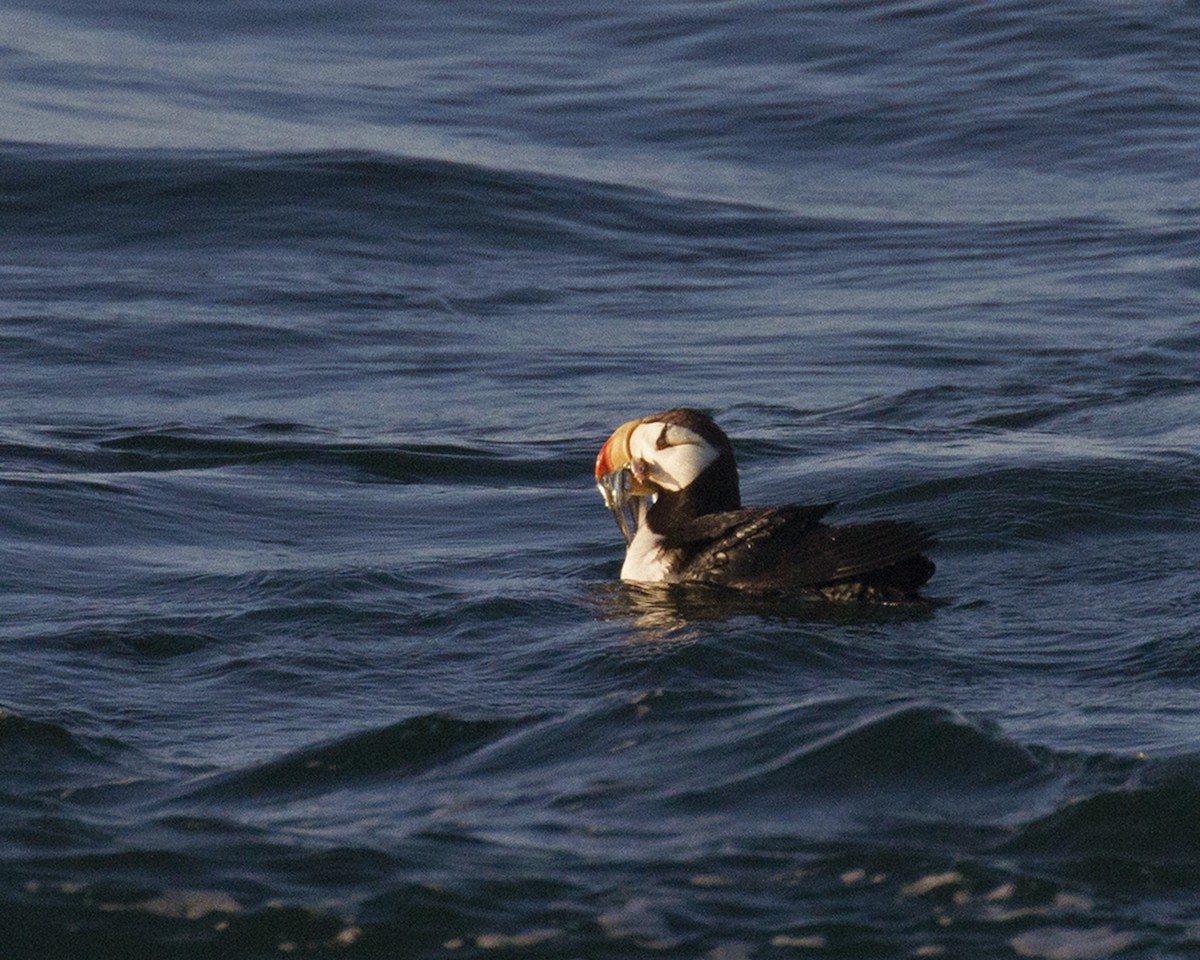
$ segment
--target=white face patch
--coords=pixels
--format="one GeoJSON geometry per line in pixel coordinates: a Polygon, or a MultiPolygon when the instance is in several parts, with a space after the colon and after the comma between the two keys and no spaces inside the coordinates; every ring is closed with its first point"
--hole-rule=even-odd
{"type": "Polygon", "coordinates": [[[630,452],[633,459],[645,463],[648,480],[665,490],[675,492],[688,487],[719,456],[718,452],[707,440],[686,427],[658,422],[647,422],[636,427],[630,436],[630,452]]]}

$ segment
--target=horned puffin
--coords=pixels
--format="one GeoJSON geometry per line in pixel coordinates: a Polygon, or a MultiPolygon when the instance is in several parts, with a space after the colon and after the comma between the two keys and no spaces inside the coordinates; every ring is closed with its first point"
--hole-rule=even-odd
{"type": "Polygon", "coordinates": [[[922,552],[935,543],[931,532],[914,523],[888,520],[830,527],[821,521],[836,504],[742,507],[737,468],[730,440],[711,417],[699,410],[679,407],[625,422],[602,445],[595,463],[595,478],[606,507],[614,513],[627,545],[621,580],[644,583],[705,583],[753,593],[818,599],[894,603],[920,600],[919,589],[932,575],[936,566],[922,552]],[[628,507],[634,524],[632,534],[625,511],[628,507]]]}

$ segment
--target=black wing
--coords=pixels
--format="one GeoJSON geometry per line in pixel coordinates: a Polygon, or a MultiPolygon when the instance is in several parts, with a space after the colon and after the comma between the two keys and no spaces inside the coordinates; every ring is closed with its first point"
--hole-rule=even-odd
{"type": "Polygon", "coordinates": [[[882,521],[842,526],[826,526],[819,521],[834,505],[813,506],[792,505],[772,508],[752,508],[701,516],[664,545],[680,548],[681,560],[678,570],[682,578],[760,592],[798,591],[839,583],[879,580],[881,585],[893,585],[905,591],[916,589],[933,571],[933,564],[920,554],[934,542],[931,533],[916,524],[896,521],[882,521]]]}
{"type": "Polygon", "coordinates": [[[679,530],[673,531],[666,536],[665,546],[669,548],[703,548],[719,543],[741,542],[784,526],[798,530],[820,527],[820,520],[835,507],[835,503],[814,505],[791,505],[780,507],[745,508],[706,514],[691,520],[679,530]]]}

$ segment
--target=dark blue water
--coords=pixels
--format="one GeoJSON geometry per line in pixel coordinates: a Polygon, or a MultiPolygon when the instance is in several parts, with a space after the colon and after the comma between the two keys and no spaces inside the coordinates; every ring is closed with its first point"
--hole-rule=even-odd
{"type": "Polygon", "coordinates": [[[1161,957],[1200,950],[1200,85],[1200,10],[1185,2],[554,3],[63,3],[0,6],[0,939],[5,957],[360,957],[417,958],[1161,957]],[[617,582],[622,542],[591,481],[595,450],[619,422],[679,403],[710,409],[734,439],[748,503],[839,500],[838,520],[904,516],[939,531],[931,609],[746,602],[708,592],[647,592],[617,582]]]}

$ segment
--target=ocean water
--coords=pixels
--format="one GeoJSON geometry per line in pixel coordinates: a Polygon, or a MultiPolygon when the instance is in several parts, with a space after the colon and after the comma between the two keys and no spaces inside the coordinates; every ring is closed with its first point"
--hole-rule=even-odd
{"type": "Polygon", "coordinates": [[[952,0],[421,3],[0,2],[0,951],[9,958],[369,957],[446,958],[1166,957],[1200,951],[1200,89],[1200,8],[1188,1],[952,0]],[[620,585],[621,540],[591,481],[596,449],[620,422],[679,403],[709,409],[734,439],[747,503],[839,501],[835,520],[908,517],[938,531],[929,608],[832,606],[620,585]]]}

